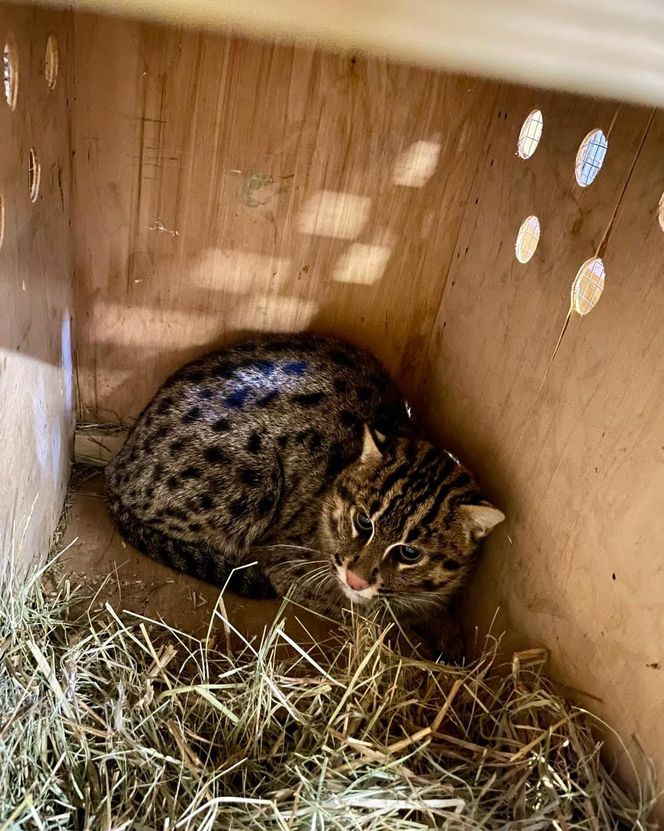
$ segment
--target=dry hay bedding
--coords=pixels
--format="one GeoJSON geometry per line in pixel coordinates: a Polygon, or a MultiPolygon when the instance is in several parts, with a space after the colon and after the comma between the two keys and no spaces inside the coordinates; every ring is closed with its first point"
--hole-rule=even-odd
{"type": "MultiPolygon", "coordinates": [[[[301,647],[284,631],[284,617],[299,611],[287,603],[260,643],[231,652],[211,636],[201,641],[154,621],[115,611],[48,568],[17,584],[6,580],[0,603],[0,829],[136,829],[284,829],[522,829],[651,829],[652,788],[642,784],[634,797],[623,791],[603,764],[589,714],[561,698],[543,676],[540,650],[516,655],[510,670],[496,666],[496,644],[468,668],[453,668],[399,657],[387,648],[374,622],[358,618],[348,624],[334,658],[324,661],[301,647]]],[[[212,621],[224,633],[231,629],[221,598],[212,621]]]]}

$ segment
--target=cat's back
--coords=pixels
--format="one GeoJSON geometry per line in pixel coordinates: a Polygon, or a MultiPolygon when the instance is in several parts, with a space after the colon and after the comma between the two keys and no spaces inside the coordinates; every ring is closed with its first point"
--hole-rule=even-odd
{"type": "Polygon", "coordinates": [[[305,333],[295,335],[267,336],[245,341],[211,353],[184,366],[170,377],[157,393],[143,415],[145,421],[163,416],[185,426],[198,423],[219,433],[241,428],[255,419],[270,433],[284,424],[309,423],[320,415],[332,431],[336,420],[346,423],[369,418],[387,427],[391,421],[403,422],[406,406],[398,389],[383,366],[368,352],[340,339],[305,333]]]}
{"type": "Polygon", "coordinates": [[[107,485],[133,502],[148,505],[152,488],[173,487],[173,496],[202,489],[201,481],[236,476],[241,487],[252,487],[252,481],[264,478],[274,466],[276,456],[287,484],[300,476],[303,467],[318,481],[333,474],[350,462],[360,449],[363,423],[388,434],[408,425],[406,406],[400,392],[382,365],[366,351],[334,338],[305,333],[259,337],[213,352],[182,367],[163,384],[136,422],[123,449],[107,469],[107,485]]]}

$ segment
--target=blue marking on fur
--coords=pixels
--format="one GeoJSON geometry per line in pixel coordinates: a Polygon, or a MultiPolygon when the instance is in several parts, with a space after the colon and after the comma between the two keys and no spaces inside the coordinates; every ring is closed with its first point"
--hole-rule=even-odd
{"type": "Polygon", "coordinates": [[[284,372],[289,375],[301,377],[305,374],[308,368],[308,364],[303,361],[288,362],[283,368],[284,372]]]}
{"type": "Polygon", "coordinates": [[[238,387],[232,394],[225,399],[225,407],[232,409],[241,409],[245,404],[249,391],[249,387],[238,387]]]}

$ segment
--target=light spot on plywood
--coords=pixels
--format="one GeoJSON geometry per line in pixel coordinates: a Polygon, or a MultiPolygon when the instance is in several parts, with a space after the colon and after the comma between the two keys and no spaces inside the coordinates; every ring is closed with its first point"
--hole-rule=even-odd
{"type": "Polygon", "coordinates": [[[73,413],[75,404],[74,399],[74,390],[73,381],[74,377],[71,320],[69,309],[65,309],[62,320],[61,329],[61,356],[62,388],[64,399],[65,413],[73,413]]]}
{"type": "Polygon", "coordinates": [[[333,276],[335,281],[340,282],[370,285],[376,283],[382,278],[390,258],[395,241],[395,235],[385,231],[380,238],[380,242],[371,244],[353,243],[339,259],[334,269],[333,276]]]}
{"type": "Polygon", "coordinates": [[[59,68],[59,51],[57,39],[53,33],[48,36],[45,53],[44,74],[47,85],[50,90],[55,89],[57,83],[59,68]]]}
{"type": "Polygon", "coordinates": [[[33,146],[29,151],[28,168],[28,183],[30,200],[34,203],[39,198],[41,181],[41,164],[36,150],[33,146]]]}
{"type": "Polygon", "coordinates": [[[295,331],[306,328],[313,320],[319,308],[318,303],[312,300],[305,300],[299,297],[283,295],[261,294],[252,293],[237,303],[236,310],[237,319],[241,322],[241,328],[268,332],[279,331],[295,331]]]}
{"type": "Polygon", "coordinates": [[[433,232],[434,223],[436,219],[436,212],[433,210],[427,210],[423,217],[419,230],[419,239],[423,241],[427,241],[433,232]]]}
{"type": "Polygon", "coordinates": [[[434,173],[438,163],[441,147],[440,142],[422,141],[417,141],[402,153],[395,164],[393,175],[393,184],[401,186],[418,188],[424,186],[434,173]]]}
{"type": "Polygon", "coordinates": [[[69,463],[69,441],[71,420],[62,413],[62,379],[60,367],[13,350],[0,350],[0,400],[13,402],[11,407],[0,407],[0,433],[4,441],[3,469],[4,477],[0,484],[0,548],[13,554],[9,564],[29,563],[39,552],[44,551],[57,519],[63,494],[62,482],[66,480],[69,463]]]}
{"type": "Polygon", "coordinates": [[[15,110],[17,101],[19,84],[19,61],[17,45],[13,34],[9,32],[3,50],[3,83],[5,99],[11,110],[15,110]]]}
{"type": "Polygon", "coordinates": [[[218,290],[221,286],[225,292],[241,295],[249,294],[256,289],[277,292],[284,286],[290,273],[291,261],[290,257],[280,257],[270,254],[262,254],[257,252],[209,247],[201,254],[191,266],[188,273],[188,283],[210,290],[218,290]]]}
{"type": "MultiPolygon", "coordinates": [[[[166,317],[160,309],[141,306],[129,306],[100,299],[93,308],[93,319],[97,324],[97,341],[100,345],[117,346],[119,332],[123,348],[142,350],[142,361],[149,362],[151,356],[159,355],[166,339],[175,343],[182,343],[186,333],[188,346],[193,353],[233,331],[244,331],[252,329],[294,331],[304,328],[311,322],[318,310],[317,302],[290,295],[270,293],[269,289],[257,292],[255,283],[242,296],[242,292],[224,291],[228,296],[228,306],[233,312],[221,321],[219,312],[197,309],[171,309],[166,317]],[[190,337],[195,325],[195,339],[190,337]]],[[[134,368],[126,364],[115,377],[112,372],[104,376],[104,384],[109,387],[129,382],[134,368]]]]}
{"type": "Polygon", "coordinates": [[[168,234],[172,238],[179,236],[179,232],[176,230],[172,230],[163,225],[163,223],[157,218],[149,228],[150,231],[156,231],[168,234]]]}
{"type": "Polygon", "coordinates": [[[342,192],[324,190],[318,192],[307,201],[302,209],[298,223],[298,227],[301,233],[309,235],[351,240],[356,239],[361,233],[369,218],[371,206],[371,198],[342,192]]]}

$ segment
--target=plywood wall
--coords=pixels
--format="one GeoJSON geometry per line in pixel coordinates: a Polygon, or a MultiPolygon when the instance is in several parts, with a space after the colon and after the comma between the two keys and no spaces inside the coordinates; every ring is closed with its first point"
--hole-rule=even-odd
{"type": "Polygon", "coordinates": [[[332,48],[355,49],[397,60],[585,94],[600,95],[660,106],[664,103],[664,11],[651,0],[602,0],[550,0],[538,3],[531,0],[501,0],[488,6],[464,0],[380,0],[279,0],[226,0],[222,3],[205,0],[24,0],[68,7],[83,11],[96,11],[210,29],[237,26],[246,34],[332,48]]]}
{"type": "Polygon", "coordinates": [[[372,348],[398,377],[434,433],[470,462],[509,518],[493,538],[473,595],[472,616],[484,632],[500,606],[496,631],[508,625],[512,643],[544,643],[552,648],[554,673],[591,697],[585,699],[627,737],[634,733],[661,765],[664,741],[663,573],[664,413],[657,400],[663,381],[661,256],[664,237],[655,215],[664,184],[662,117],[645,110],[495,84],[367,59],[85,16],[76,17],[76,101],[74,113],[74,219],[80,409],[86,419],[132,419],[168,373],[190,357],[247,331],[308,328],[341,334],[372,348]],[[587,319],[572,319],[554,356],[569,306],[570,285],[581,263],[600,252],[608,269],[605,296],[587,319]],[[593,186],[583,190],[574,182],[574,156],[583,137],[596,126],[609,136],[608,160],[593,186]],[[522,119],[536,106],[545,113],[542,145],[527,162],[515,154],[522,119]],[[514,240],[521,220],[537,213],[543,237],[533,260],[524,266],[514,258],[514,240]]]}
{"type": "Polygon", "coordinates": [[[0,99],[0,195],[5,222],[0,251],[0,435],[2,439],[0,490],[0,566],[17,566],[46,551],[62,508],[68,472],[73,425],[71,258],[69,236],[69,185],[70,175],[68,97],[72,23],[69,13],[34,11],[4,5],[0,7],[0,49],[9,41],[12,45],[13,78],[19,82],[13,110],[8,106],[3,89],[0,99]],[[45,81],[45,50],[49,34],[56,36],[59,49],[59,72],[53,90],[45,81]],[[39,192],[31,202],[28,179],[29,152],[34,147],[41,167],[39,192]]]}
{"type": "MultiPolygon", "coordinates": [[[[486,632],[499,606],[494,632],[508,631],[507,645],[540,642],[552,648],[552,672],[575,688],[580,701],[618,730],[638,755],[635,735],[664,773],[664,412],[663,258],[664,234],[656,216],[664,187],[664,117],[646,111],[554,97],[538,97],[545,125],[541,146],[528,162],[514,156],[514,130],[495,130],[469,200],[474,207],[465,217],[429,349],[427,417],[432,428],[476,465],[509,517],[488,543],[485,562],[474,587],[471,618],[486,632]],[[596,308],[585,318],[573,317],[556,352],[570,303],[570,286],[582,262],[600,253],[606,268],[606,288],[596,308]],[[573,159],[580,139],[592,128],[601,127],[610,138],[606,163],[592,186],[582,190],[573,179],[573,159]],[[513,239],[523,217],[538,214],[542,230],[541,245],[530,263],[522,265],[514,258],[513,239]]],[[[501,109],[527,110],[532,99],[527,94],[505,90],[496,104],[494,124],[501,109]]]]}
{"type": "Polygon", "coordinates": [[[134,417],[162,379],[185,360],[244,331],[306,328],[340,332],[374,348],[412,392],[439,302],[479,156],[490,121],[497,88],[477,81],[342,56],[97,18],[76,17],[75,262],[78,297],[78,373],[81,407],[97,418],[134,417]]]}

